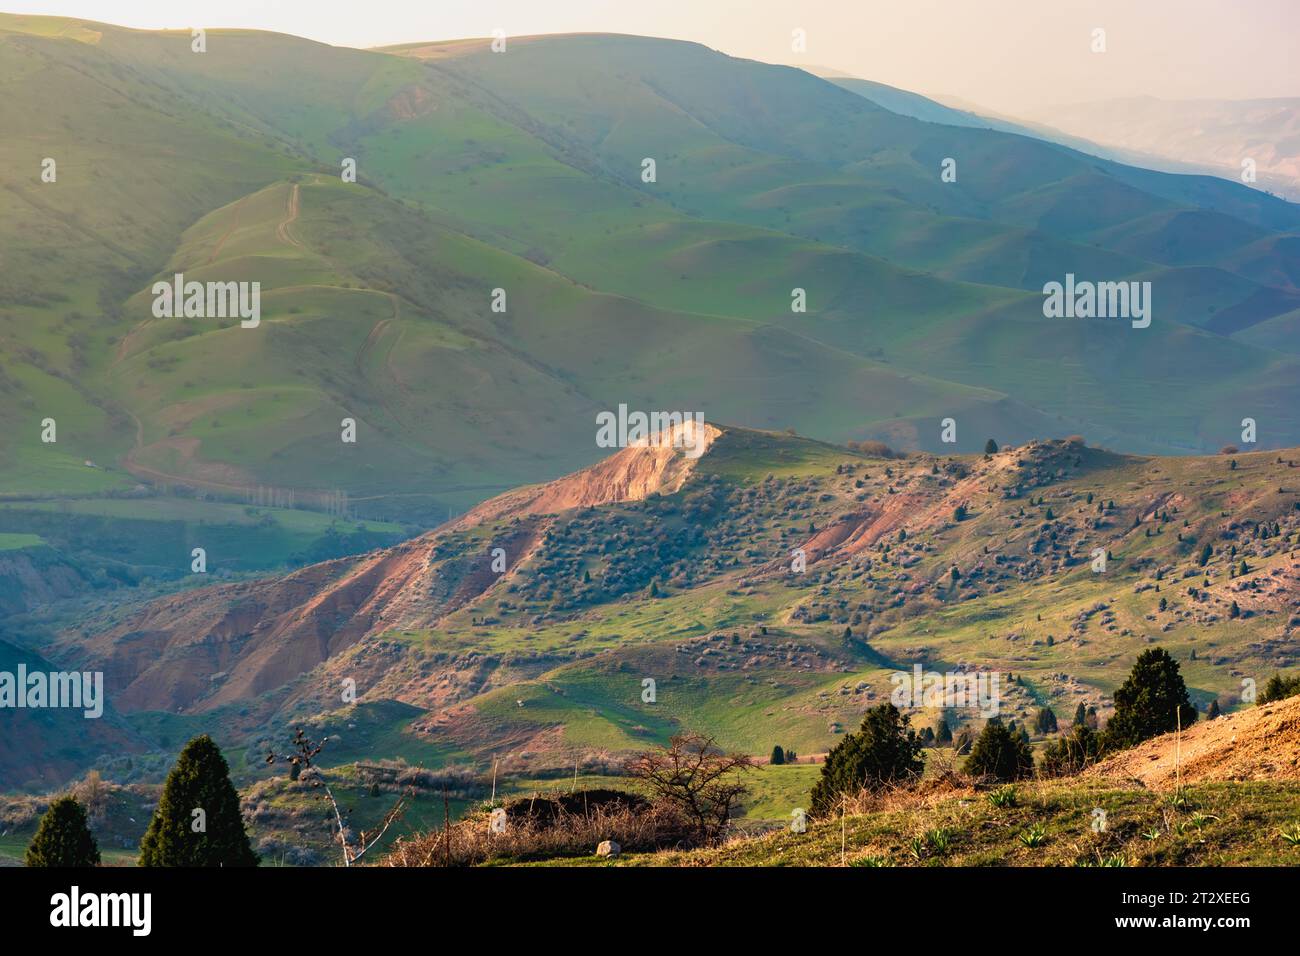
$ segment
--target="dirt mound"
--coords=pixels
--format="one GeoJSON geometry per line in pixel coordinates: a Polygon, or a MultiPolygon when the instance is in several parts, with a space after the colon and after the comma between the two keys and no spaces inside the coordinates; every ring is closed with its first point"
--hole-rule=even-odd
{"type": "Polygon", "coordinates": [[[1084,776],[1137,781],[1152,789],[1169,789],[1176,785],[1180,768],[1182,782],[1258,780],[1300,780],[1300,695],[1211,721],[1199,722],[1182,733],[1180,743],[1174,734],[1163,735],[1106,760],[1085,772],[1084,776]]]}

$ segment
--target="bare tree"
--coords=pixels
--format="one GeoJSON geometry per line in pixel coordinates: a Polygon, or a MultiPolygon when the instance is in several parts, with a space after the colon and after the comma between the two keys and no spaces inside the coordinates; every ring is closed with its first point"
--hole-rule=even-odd
{"type": "MultiPolygon", "coordinates": [[[[300,727],[295,729],[291,753],[277,758],[287,760],[290,765],[297,768],[296,779],[314,788],[322,789],[333,809],[337,828],[334,838],[341,846],[345,868],[349,867],[363,857],[365,853],[379,842],[390,827],[405,811],[408,798],[413,796],[414,788],[408,786],[399,796],[396,802],[372,831],[361,830],[354,846],[350,839],[350,832],[345,824],[344,817],[350,815],[351,811],[342,812],[324,774],[313,762],[323,749],[324,741],[318,743],[309,739],[300,727]]],[[[278,756],[272,752],[267,754],[266,763],[273,764],[278,756]]]]}
{"type": "Polygon", "coordinates": [[[680,814],[705,842],[714,842],[725,832],[733,812],[747,788],[733,775],[745,772],[756,766],[750,756],[738,753],[726,754],[716,747],[714,738],[692,733],[673,736],[668,747],[644,752],[628,763],[627,772],[646,786],[657,802],[680,814]]]}

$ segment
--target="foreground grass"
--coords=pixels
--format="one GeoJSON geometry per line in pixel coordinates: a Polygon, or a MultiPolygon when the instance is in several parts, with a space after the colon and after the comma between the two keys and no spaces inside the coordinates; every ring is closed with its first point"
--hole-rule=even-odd
{"type": "MultiPolygon", "coordinates": [[[[1300,865],[1300,812],[1300,785],[1264,782],[1202,784],[1184,788],[1180,795],[1119,788],[1107,783],[1052,782],[1014,787],[1014,805],[995,805],[991,790],[967,790],[847,817],[812,824],[801,835],[786,829],[758,837],[738,839],[716,849],[626,855],[616,862],[623,866],[1111,866],[1233,866],[1300,865]],[[1105,829],[1093,829],[1097,810],[1105,811],[1105,829]]],[[[610,865],[591,857],[549,862],[541,865],[610,865]]]]}

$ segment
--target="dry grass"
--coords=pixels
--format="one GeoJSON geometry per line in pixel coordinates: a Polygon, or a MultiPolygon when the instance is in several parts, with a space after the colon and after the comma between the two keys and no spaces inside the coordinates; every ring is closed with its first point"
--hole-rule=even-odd
{"type": "Polygon", "coordinates": [[[657,808],[643,809],[601,806],[579,813],[560,811],[546,821],[524,814],[508,816],[503,832],[492,831],[490,810],[481,810],[441,830],[400,839],[379,863],[385,866],[465,866],[496,862],[519,862],[560,857],[592,856],[600,842],[612,839],[625,851],[651,851],[673,847],[680,848],[695,845],[691,832],[674,813],[657,808]]]}
{"type": "Polygon", "coordinates": [[[1149,740],[1116,755],[1085,771],[1085,777],[1132,781],[1153,789],[1171,789],[1181,782],[1248,780],[1300,780],[1300,696],[1251,708],[1210,721],[1199,721],[1177,735],[1172,733],[1149,740]]]}

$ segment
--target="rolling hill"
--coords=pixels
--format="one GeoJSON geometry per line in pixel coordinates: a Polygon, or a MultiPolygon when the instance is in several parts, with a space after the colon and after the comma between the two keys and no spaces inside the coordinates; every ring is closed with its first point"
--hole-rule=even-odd
{"type": "Polygon", "coordinates": [[[889,695],[890,675],[899,669],[989,669],[1009,675],[1002,712],[1022,720],[1044,704],[1065,715],[1082,703],[1102,711],[1140,648],[1157,641],[1179,657],[1195,702],[1233,707],[1246,676],[1258,681],[1295,664],[1297,495],[1295,458],[1270,453],[1192,458],[1138,458],[1095,449],[1077,439],[1033,442],[985,456],[882,458],[808,439],[723,426],[696,460],[675,449],[635,445],[569,477],[495,498],[441,528],[391,548],[310,566],[286,576],[189,589],[132,610],[88,617],[46,651],[67,667],[104,671],[111,698],[142,734],[218,728],[227,740],[247,745],[303,718],[342,738],[336,758],[396,756],[433,761],[507,759],[518,772],[547,772],[593,755],[627,753],[686,727],[713,733],[725,745],[764,754],[775,739],[806,753],[822,752],[874,702],[889,695]],[[659,688],[653,704],[640,698],[646,677],[659,688]],[[1098,547],[1110,553],[1104,573],[1092,570],[1098,547]],[[355,705],[340,693],[350,680],[357,691],[355,705]]]}
{"type": "Polygon", "coordinates": [[[260,777],[254,750],[300,719],[331,736],[329,760],[508,761],[520,775],[622,756],[689,726],[744,750],[822,752],[884,694],[897,667],[994,668],[1010,675],[1009,712],[1106,704],[1137,650],[1157,640],[1178,655],[1198,703],[1234,706],[1241,678],[1295,665],[1296,452],[1300,439],[1300,207],[1235,183],[1136,168],[1003,130],[924,121],[799,70],[728,57],[696,44],[607,34],[512,38],[504,55],[475,40],[356,51],[258,31],[212,30],[200,55],[183,32],[146,32],[69,19],[0,16],[0,610],[0,638],[13,653],[106,673],[118,744],[33,725],[30,746],[1,753],[6,778],[43,786],[93,764],[130,779],[186,733],[212,730],[232,749],[243,782],[260,777]],[[602,448],[595,417],[619,406],[705,415],[712,443],[698,461],[650,447],[602,448]],[[1151,283],[1154,321],[1045,319],[1042,285],[1066,278],[1151,283]],[[258,283],[259,318],[159,315],[155,283],[258,283]],[[1104,575],[1089,570],[1094,548],[1113,553],[1104,575]],[[884,440],[906,456],[841,443],[884,440]]]}
{"type": "Polygon", "coordinates": [[[1011,133],[920,122],[798,70],[729,58],[694,44],[604,34],[516,39],[502,56],[473,41],[360,52],[252,31],[214,31],[207,53],[191,53],[187,35],[37,17],[0,17],[6,108],[0,199],[13,269],[35,281],[0,290],[1,387],[6,392],[0,473],[8,495],[101,497],[141,483],[247,502],[267,487],[296,506],[326,509],[346,495],[352,514],[430,524],[502,490],[593,462],[589,416],[618,404],[703,410],[710,418],[758,428],[790,427],[828,439],[881,438],[937,452],[939,418],[961,420],[958,448],[974,450],[987,432],[1011,441],[1076,430],[1129,451],[1209,450],[1235,439],[1242,416],[1257,417],[1266,448],[1300,442],[1292,325],[1299,310],[1296,206],[1231,183],[1134,169],[1011,133]],[[1103,321],[1064,325],[1042,318],[1040,287],[1068,273],[1152,282],[1159,319],[1141,334],[1103,321]],[[256,330],[225,320],[154,318],[150,286],[181,271],[195,280],[261,282],[266,321],[256,330]],[[358,448],[336,441],[342,418],[358,421],[358,448]],[[58,421],[59,441],[39,441],[45,417],[58,421]],[[957,182],[940,180],[943,159],[958,159],[957,182]],[[55,182],[40,180],[44,157],[58,161],[55,182]],[[791,311],[792,289],[806,291],[807,311],[791,311]],[[356,183],[338,177],[347,158],[357,161],[356,183]],[[656,159],[656,181],[641,181],[644,158],[656,159]]]}

